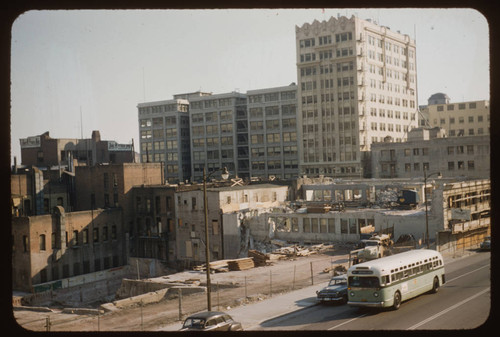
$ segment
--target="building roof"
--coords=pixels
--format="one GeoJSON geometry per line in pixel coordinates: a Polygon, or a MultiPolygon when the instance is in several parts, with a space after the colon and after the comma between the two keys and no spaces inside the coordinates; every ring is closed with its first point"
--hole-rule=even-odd
{"type": "Polygon", "coordinates": [[[252,185],[235,186],[213,187],[207,188],[208,191],[217,191],[215,192],[230,191],[251,190],[259,189],[272,188],[287,188],[289,187],[285,185],[263,184],[254,184],[252,185]]]}

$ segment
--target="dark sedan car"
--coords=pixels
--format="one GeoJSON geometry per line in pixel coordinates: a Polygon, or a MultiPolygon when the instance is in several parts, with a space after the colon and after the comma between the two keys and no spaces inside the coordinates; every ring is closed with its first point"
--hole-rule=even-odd
{"type": "Polygon", "coordinates": [[[195,314],[188,317],[184,322],[183,326],[180,331],[239,331],[243,330],[241,323],[234,321],[231,316],[223,312],[208,311],[195,314]]]}
{"type": "Polygon", "coordinates": [[[321,303],[325,302],[346,303],[347,301],[347,275],[343,274],[338,276],[332,277],[332,278],[327,286],[321,290],[316,292],[317,294],[317,298],[321,303]]]}
{"type": "Polygon", "coordinates": [[[481,242],[480,246],[480,250],[490,250],[491,248],[491,238],[492,237],[489,236],[485,237],[483,242],[481,242]]]}

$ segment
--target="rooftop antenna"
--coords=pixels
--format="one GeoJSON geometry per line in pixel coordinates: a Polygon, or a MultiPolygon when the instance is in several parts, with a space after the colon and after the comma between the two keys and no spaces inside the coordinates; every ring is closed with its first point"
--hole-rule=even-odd
{"type": "Polygon", "coordinates": [[[146,102],[146,98],[145,83],[145,74],[144,67],[142,67],[143,73],[143,101],[146,102]]]}
{"type": "Polygon", "coordinates": [[[80,105],[80,123],[81,135],[81,139],[83,139],[83,129],[82,114],[82,110],[80,105]]]}

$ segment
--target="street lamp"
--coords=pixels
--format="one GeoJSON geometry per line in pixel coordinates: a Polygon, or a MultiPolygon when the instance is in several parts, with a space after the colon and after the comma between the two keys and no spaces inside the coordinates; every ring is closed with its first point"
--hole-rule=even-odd
{"type": "Polygon", "coordinates": [[[438,178],[441,178],[442,176],[441,172],[436,172],[429,175],[427,175],[427,171],[424,166],[424,197],[425,211],[426,231],[426,241],[427,249],[431,248],[430,247],[429,240],[429,235],[428,216],[427,196],[426,190],[427,184],[427,178],[431,177],[433,175],[437,175],[438,178]]]}
{"type": "MultiPolygon", "coordinates": [[[[203,171],[203,183],[204,205],[204,210],[205,232],[205,249],[206,261],[207,295],[207,311],[211,311],[211,291],[210,270],[209,263],[210,265],[209,237],[208,214],[207,188],[206,185],[207,179],[209,179],[212,175],[221,170],[215,170],[211,172],[207,177],[206,173],[206,169],[204,166],[203,171]]],[[[229,172],[226,167],[223,167],[221,175],[222,179],[227,180],[229,176],[229,172]]]]}

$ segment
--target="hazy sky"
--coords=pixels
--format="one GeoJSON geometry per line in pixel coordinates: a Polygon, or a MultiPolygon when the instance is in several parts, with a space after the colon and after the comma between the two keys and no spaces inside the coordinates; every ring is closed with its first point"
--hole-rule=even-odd
{"type": "Polygon", "coordinates": [[[203,90],[215,94],[283,86],[297,81],[296,68],[295,26],[326,20],[331,17],[355,15],[363,19],[372,18],[380,24],[417,39],[418,104],[423,105],[433,93],[445,92],[453,102],[489,99],[489,40],[488,23],[481,13],[471,9],[304,9],[275,9],[251,10],[126,10],[91,11],[87,10],[61,11],[29,11],[19,16],[12,26],[11,71],[11,161],[14,155],[21,161],[19,139],[49,131],[52,138],[79,138],[83,129],[83,138],[90,138],[92,130],[100,130],[102,139],[129,144],[133,138],[138,152],[138,103],[172,99],[174,94],[203,90]]]}

